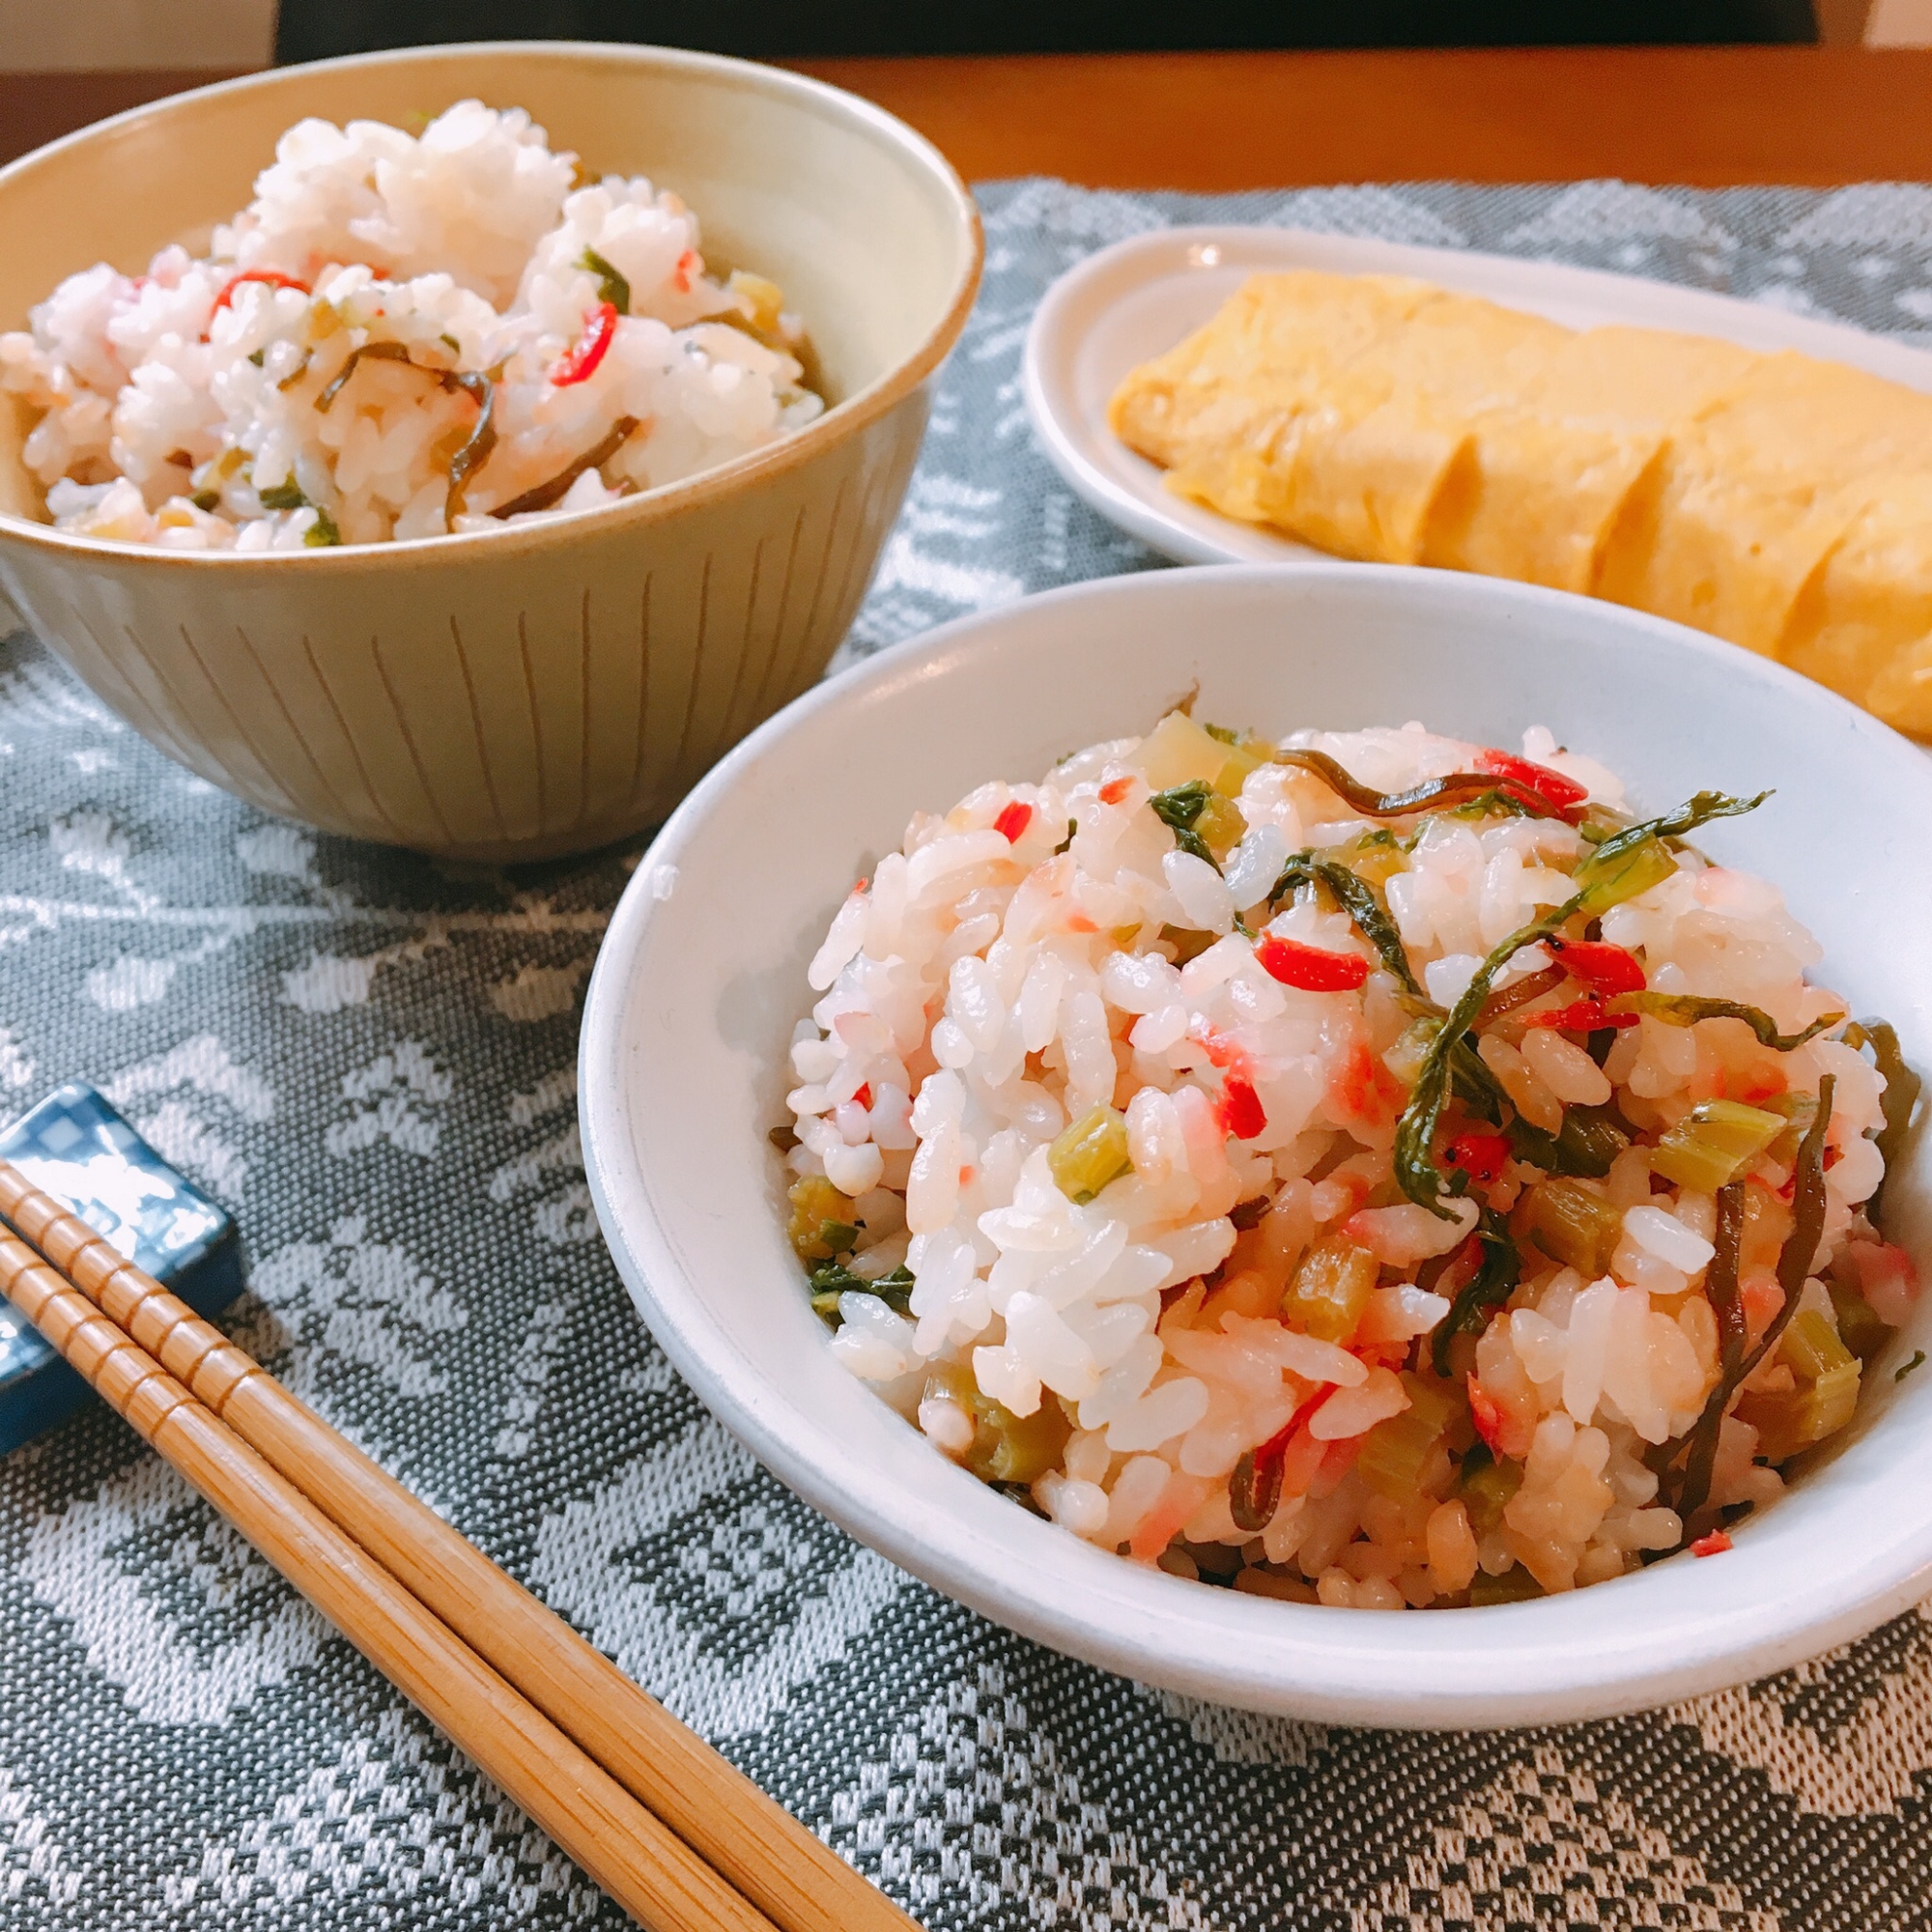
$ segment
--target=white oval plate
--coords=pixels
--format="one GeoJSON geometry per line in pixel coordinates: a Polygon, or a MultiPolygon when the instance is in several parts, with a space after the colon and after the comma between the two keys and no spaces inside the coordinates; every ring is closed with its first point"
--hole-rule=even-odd
{"type": "MultiPolygon", "coordinates": [[[[805,966],[850,884],[898,842],[913,809],[943,808],[989,776],[1034,777],[1075,746],[1141,729],[1198,679],[1206,714],[1270,729],[1423,719],[1465,738],[1509,744],[1535,721],[1610,761],[1644,807],[1665,807],[1704,786],[1780,789],[1764,810],[1699,835],[1711,852],[1773,876],[1826,945],[1821,979],[1894,1023],[1914,1065],[1932,1064],[1932,900],[1921,828],[1932,819],[1932,769],[1914,747],[1824,689],[1758,657],[1613,606],[1478,577],[1334,563],[1135,574],[1027,599],[893,650],[799,698],[717,765],[668,823],[619,903],[591,980],[582,1034],[580,1108],[587,1180],[606,1239],[645,1320],[694,1390],[781,1481],[892,1560],[1008,1627],[1110,1669],[1212,1700],[1336,1722],[1412,1726],[1557,1722],[1642,1707],[1755,1677],[1853,1637],[1932,1591],[1932,1370],[1895,1385],[1892,1368],[1932,1333],[1932,1296],[1882,1358],[1851,1439],[1714,1561],[1680,1558],[1560,1599],[1481,1609],[1388,1614],[1283,1604],[1184,1581],[1096,1549],[978,1484],[836,1363],[784,1236],[783,1171],[765,1135],[783,1115],[792,1025],[810,1004],[805,966]]],[[[1921,1135],[1916,1161],[1895,1184],[1900,1238],[1932,1264],[1932,1135],[1921,1135]]]]}
{"type": "Polygon", "coordinates": [[[1275,562],[1317,558],[1324,554],[1188,501],[1165,490],[1160,469],[1123,445],[1107,426],[1107,404],[1126,374],[1201,327],[1252,272],[1294,269],[1411,275],[1577,327],[1620,324],[1721,337],[1757,350],[1788,349],[1847,363],[1913,388],[1932,391],[1932,354],[1856,329],[1729,297],[1562,265],[1287,229],[1199,225],[1154,232],[1107,247],[1069,271],[1048,290],[1030,327],[1023,360],[1025,404],[1047,456],[1073,490],[1095,510],[1164,554],[1183,562],[1275,562]]]}

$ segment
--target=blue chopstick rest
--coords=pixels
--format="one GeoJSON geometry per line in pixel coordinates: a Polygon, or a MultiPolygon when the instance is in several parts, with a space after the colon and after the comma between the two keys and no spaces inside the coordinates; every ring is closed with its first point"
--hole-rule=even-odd
{"type": "MultiPolygon", "coordinates": [[[[228,1306],[243,1286],[239,1236],[232,1217],[167,1164],[91,1086],[73,1082],[56,1091],[0,1134],[0,1153],[36,1185],[61,1201],[119,1251],[206,1318],[228,1306]]],[[[88,1388],[16,1309],[0,1298],[0,1454],[12,1450],[60,1422],[88,1397],[88,1388]]]]}

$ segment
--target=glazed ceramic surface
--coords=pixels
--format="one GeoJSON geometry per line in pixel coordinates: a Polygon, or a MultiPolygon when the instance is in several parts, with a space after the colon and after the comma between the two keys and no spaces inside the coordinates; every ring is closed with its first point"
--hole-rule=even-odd
{"type": "Polygon", "coordinates": [[[532,858],[589,848],[650,825],[748,728],[815,680],[855,612],[909,478],[927,414],[927,381],[961,329],[977,285],[981,242],[972,201],[936,150],[880,109],[803,77],[717,57],[644,48],[541,43],[418,49],[285,70],[188,94],[87,129],[0,171],[0,327],[15,327],[63,276],[103,259],[132,272],[165,241],[196,237],[245,204],[280,132],[304,115],[412,122],[467,97],[526,108],[593,172],[642,173],[682,194],[703,216],[706,258],[718,269],[753,264],[778,281],[808,326],[833,409],[800,435],[696,477],[599,510],[477,534],[276,555],[169,552],[64,535],[48,526],[18,452],[29,423],[0,403],[0,584],[32,627],[122,716],[185,765],[264,809],[334,831],[467,858],[532,858]]]}
{"type": "Polygon", "coordinates": [[[1296,270],[1413,276],[1579,328],[1614,324],[1725,338],[1759,351],[1790,349],[1823,359],[1842,361],[1910,387],[1932,391],[1932,353],[1764,303],[1564,265],[1289,229],[1193,225],[1138,236],[1094,254],[1055,284],[1035,313],[1023,357],[1023,388],[1031,418],[1048,457],[1076,493],[1098,511],[1166,555],[1184,562],[1271,562],[1319,558],[1324,554],[1284,535],[1236,521],[1166,490],[1161,469],[1120,442],[1106,423],[1108,402],[1130,370],[1170,349],[1207,322],[1252,273],[1296,270]]]}
{"type": "MultiPolygon", "coordinates": [[[[1921,829],[1932,810],[1932,767],[1916,748],[1832,694],[1767,661],[1621,608],[1470,576],[1327,563],[1155,573],[1081,584],[945,628],[819,687],[757,731],[700,782],[654,843],[619,906],[590,985],[581,1046],[580,1108],[588,1179],[603,1230],[644,1318],[696,1391],[781,1478],[856,1535],[932,1584],[1021,1633],[1134,1678],[1222,1702],[1330,1721],[1415,1727],[1560,1722],[1658,1704],[1776,1670],[1866,1631],[1932,1590],[1932,1374],[1894,1381],[1894,1369],[1932,1336],[1932,1299],[1877,1361],[1860,1415],[1839,1445],[1711,1561],[1683,1556],[1569,1596],[1496,1607],[1392,1614],[1279,1603],[1185,1581],[1100,1551],[980,1486],[835,1363],[784,1236],[783,1171],[765,1135],[783,1116],[791,1028],[811,1003],[805,967],[850,885],[899,840],[915,808],[943,810],[985,778],[1034,779],[1072,748],[1143,729],[1199,680],[1202,715],[1268,730],[1423,720],[1447,732],[1508,745],[1536,722],[1622,773],[1639,808],[1663,809],[1703,787],[1777,790],[1765,809],[1698,835],[1713,856],[1770,875],[1825,945],[1817,978],[1896,1025],[1910,1062],[1932,1066],[1932,896],[1921,829]]],[[[1887,1196],[1892,1235],[1932,1264],[1932,1158],[1923,1137],[1887,1196]]]]}

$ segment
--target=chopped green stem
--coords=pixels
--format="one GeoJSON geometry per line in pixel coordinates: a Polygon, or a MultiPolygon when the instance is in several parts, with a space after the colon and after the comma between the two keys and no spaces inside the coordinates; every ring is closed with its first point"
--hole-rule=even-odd
{"type": "Polygon", "coordinates": [[[1746,1353],[1737,1332],[1744,1324],[1737,1285],[1743,1216],[1742,1183],[1731,1183],[1719,1191],[1714,1257],[1706,1275],[1706,1293],[1719,1319],[1721,1374],[1688,1439],[1690,1451],[1676,1506],[1688,1543],[1692,1518],[1706,1503],[1722,1420],[1734,1397],[1780,1340],[1796,1313],[1823,1234],[1827,1208],[1824,1157],[1836,1077],[1827,1074],[1820,1082],[1818,1110],[1800,1147],[1795,1175],[1794,1224],[1781,1248],[1776,1271],[1784,1299],[1756,1345],[1746,1353]]]}
{"type": "Polygon", "coordinates": [[[1450,1376],[1450,1347],[1459,1334],[1480,1330],[1489,1312],[1508,1299],[1520,1279],[1520,1259],[1505,1218],[1486,1208],[1474,1238],[1481,1242],[1486,1250],[1478,1273],[1457,1293],[1448,1313],[1435,1330],[1432,1345],[1433,1363],[1438,1377],[1450,1376]]]}
{"type": "Polygon", "coordinates": [[[600,467],[614,455],[639,426],[637,417],[623,416],[618,418],[610,433],[593,447],[565,467],[557,475],[489,512],[494,519],[505,520],[515,515],[548,509],[562,498],[584,472],[600,467]]]}
{"type": "Polygon", "coordinates": [[[1637,1136],[1611,1103],[1600,1108],[1567,1107],[1560,1131],[1553,1136],[1517,1117],[1506,1129],[1515,1156],[1550,1174],[1603,1179],[1618,1156],[1637,1136]]]}
{"type": "Polygon", "coordinates": [[[1843,1012],[1825,1015],[1796,1034],[1782,1034],[1771,1016],[1756,1007],[1719,998],[1671,994],[1643,990],[1617,996],[1622,1006],[1674,1026],[1687,1028],[1706,1019],[1724,1018],[1738,1019],[1747,1025],[1763,1046],[1787,1054],[1846,1018],[1843,1012]]]}

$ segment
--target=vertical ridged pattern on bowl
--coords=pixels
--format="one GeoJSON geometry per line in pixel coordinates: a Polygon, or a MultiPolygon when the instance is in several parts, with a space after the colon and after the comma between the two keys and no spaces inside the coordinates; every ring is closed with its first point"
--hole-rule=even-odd
{"type": "Polygon", "coordinates": [[[851,621],[910,476],[928,409],[924,386],[858,433],[744,492],[720,494],[668,522],[634,526],[590,515],[569,545],[475,545],[455,572],[431,551],[406,570],[398,554],[373,568],[311,573],[295,599],[274,559],[224,579],[218,602],[201,572],[155,570],[140,553],[95,551],[81,569],[71,552],[21,548],[11,554],[13,591],[30,624],[115,711],[188,768],[268,810],[344,834],[470,859],[534,858],[600,845],[654,824],[724,751],[815,679],[851,621]]]}

